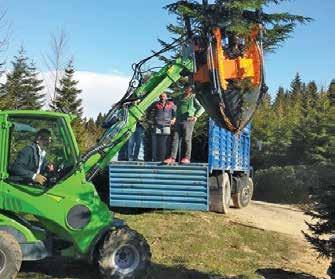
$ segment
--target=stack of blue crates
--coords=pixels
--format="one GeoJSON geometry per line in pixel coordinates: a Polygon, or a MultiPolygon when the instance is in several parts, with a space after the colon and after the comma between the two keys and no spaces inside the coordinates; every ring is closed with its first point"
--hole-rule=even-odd
{"type": "Polygon", "coordinates": [[[251,124],[247,125],[240,133],[234,134],[231,132],[216,125],[214,121],[210,119],[209,123],[208,148],[208,164],[210,173],[214,170],[224,170],[232,172],[236,171],[247,172],[249,173],[250,165],[250,138],[251,124]]]}

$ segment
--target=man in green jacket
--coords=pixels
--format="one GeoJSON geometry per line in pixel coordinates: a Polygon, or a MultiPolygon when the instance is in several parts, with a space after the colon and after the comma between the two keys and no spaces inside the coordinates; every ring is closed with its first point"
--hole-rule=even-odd
{"type": "Polygon", "coordinates": [[[192,94],[192,84],[187,84],[185,88],[184,93],[178,97],[175,101],[177,108],[176,126],[174,131],[172,143],[171,156],[164,161],[164,163],[169,164],[175,163],[177,156],[180,139],[183,147],[184,145],[184,150],[181,151],[182,155],[181,164],[186,164],[190,163],[191,154],[192,146],[192,136],[195,123],[199,117],[204,113],[204,109],[196,98],[194,93],[192,94]]]}

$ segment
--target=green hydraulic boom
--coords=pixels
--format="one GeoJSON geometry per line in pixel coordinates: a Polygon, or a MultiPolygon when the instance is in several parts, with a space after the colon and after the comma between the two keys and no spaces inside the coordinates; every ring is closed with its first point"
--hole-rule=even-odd
{"type": "Polygon", "coordinates": [[[180,79],[184,74],[192,72],[193,68],[193,61],[190,59],[185,59],[179,58],[173,63],[165,66],[159,71],[151,76],[143,85],[138,88],[128,97],[112,109],[107,117],[106,122],[110,125],[96,145],[82,157],[82,162],[84,162],[84,168],[87,174],[86,177],[89,181],[100,171],[106,168],[111,160],[127,141],[135,130],[137,122],[143,118],[148,108],[158,97],[165,90],[180,79]]]}

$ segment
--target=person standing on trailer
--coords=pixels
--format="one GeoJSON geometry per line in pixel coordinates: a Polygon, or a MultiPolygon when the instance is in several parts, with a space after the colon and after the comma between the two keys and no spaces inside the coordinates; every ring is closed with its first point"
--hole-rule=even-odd
{"type": "Polygon", "coordinates": [[[175,163],[177,156],[180,139],[183,147],[181,152],[182,154],[181,164],[188,164],[190,163],[192,147],[192,136],[195,123],[200,116],[204,113],[204,109],[196,98],[193,93],[193,89],[192,84],[188,83],[185,87],[184,92],[176,99],[177,113],[177,118],[175,130],[173,135],[172,144],[171,156],[164,161],[164,163],[169,164],[175,163]]]}
{"type": "Polygon", "coordinates": [[[164,91],[159,97],[159,101],[153,104],[152,115],[154,124],[153,135],[152,141],[153,141],[152,147],[156,149],[153,153],[153,161],[162,161],[166,159],[168,153],[170,153],[170,150],[167,150],[169,136],[171,135],[171,127],[175,124],[176,120],[176,107],[173,101],[167,99],[167,95],[164,91]]]}
{"type": "Polygon", "coordinates": [[[128,161],[138,161],[139,159],[140,148],[141,148],[143,142],[144,134],[145,128],[144,130],[143,124],[142,122],[138,122],[136,126],[136,129],[134,133],[130,138],[127,145],[127,157],[128,161]]]}

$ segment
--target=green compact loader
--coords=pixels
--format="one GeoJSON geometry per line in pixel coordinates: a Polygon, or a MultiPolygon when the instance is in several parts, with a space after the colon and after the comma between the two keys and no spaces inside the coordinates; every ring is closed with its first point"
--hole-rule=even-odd
{"type": "MultiPolygon", "coordinates": [[[[19,110],[11,111],[0,111],[0,279],[15,278],[20,269],[22,261],[34,261],[55,256],[63,256],[86,260],[93,265],[97,266],[102,278],[145,278],[151,258],[150,248],[143,236],[127,227],[122,221],[115,218],[107,206],[100,198],[96,187],[106,188],[108,185],[94,185],[92,181],[100,173],[107,168],[110,161],[127,141],[134,131],[138,122],[160,93],[181,77],[183,72],[192,68],[192,61],[188,59],[178,59],[154,74],[144,83],[133,90],[129,90],[122,100],[112,108],[106,117],[104,125],[105,131],[95,146],[81,155],[71,126],[74,116],[56,112],[19,110]],[[41,173],[46,179],[42,185],[35,183],[30,179],[24,179],[19,164],[26,164],[29,159],[21,152],[30,148],[36,140],[36,135],[42,130],[47,130],[50,136],[46,151],[47,161],[52,162],[53,168],[46,173],[41,173]]],[[[103,188],[99,193],[104,192],[103,188]]]]}
{"type": "Polygon", "coordinates": [[[60,113],[36,111],[0,111],[0,251],[0,279],[15,278],[20,268],[22,261],[34,261],[58,255],[87,260],[98,268],[102,278],[143,278],[149,264],[151,255],[149,247],[144,237],[128,227],[120,220],[115,219],[107,206],[101,201],[94,185],[86,179],[85,165],[80,161],[78,146],[71,128],[71,116],[60,113]],[[47,150],[48,160],[53,162],[55,169],[46,175],[48,181],[42,186],[22,179],[12,171],[12,167],[21,150],[33,143],[36,132],[41,129],[48,129],[52,136],[52,141],[47,150]]]}

